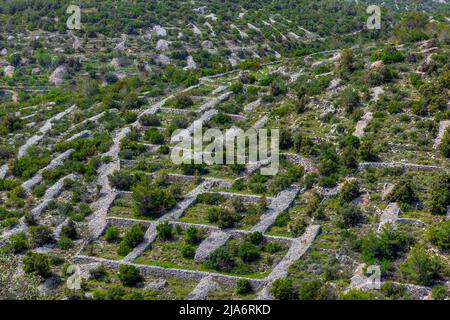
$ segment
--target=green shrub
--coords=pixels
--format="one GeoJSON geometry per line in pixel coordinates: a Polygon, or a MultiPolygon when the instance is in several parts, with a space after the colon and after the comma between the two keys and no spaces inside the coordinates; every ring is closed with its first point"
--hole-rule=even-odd
{"type": "Polygon", "coordinates": [[[192,226],[191,226],[186,229],[185,241],[189,244],[196,244],[201,241],[201,237],[198,229],[192,226]]]}
{"type": "Polygon", "coordinates": [[[340,190],[339,195],[339,200],[342,205],[350,202],[358,197],[360,193],[359,188],[358,182],[354,179],[351,180],[344,183],[340,190]]]}
{"type": "Polygon", "coordinates": [[[118,285],[114,285],[113,287],[107,289],[106,294],[101,291],[94,291],[94,294],[93,299],[96,300],[111,300],[115,301],[119,300],[123,300],[125,295],[126,295],[126,292],[124,288],[118,285]]]}
{"type": "Polygon", "coordinates": [[[292,279],[286,278],[282,279],[276,279],[273,283],[270,290],[272,294],[276,299],[281,300],[294,300],[298,299],[298,296],[295,289],[293,284],[292,279]]]}
{"type": "Polygon", "coordinates": [[[133,251],[133,247],[132,249],[126,242],[122,241],[121,241],[117,250],[117,254],[121,256],[125,256],[129,254],[129,253],[133,251]]]}
{"type": "Polygon", "coordinates": [[[61,236],[64,237],[74,240],[78,238],[78,233],[74,221],[70,219],[67,224],[64,225],[61,229],[61,236]]]}
{"type": "Polygon", "coordinates": [[[57,244],[59,249],[64,250],[68,250],[72,248],[73,248],[74,244],[72,240],[71,239],[66,237],[62,237],[58,242],[57,244]]]}
{"type": "Polygon", "coordinates": [[[28,240],[26,234],[22,232],[22,233],[17,234],[13,235],[10,236],[8,245],[7,246],[8,251],[12,252],[13,253],[19,253],[23,252],[28,249],[29,243],[28,245],[28,240]]]}
{"type": "Polygon", "coordinates": [[[362,240],[361,249],[363,262],[364,261],[369,264],[380,264],[384,261],[392,261],[399,257],[409,249],[410,245],[414,242],[414,238],[407,233],[396,229],[390,225],[386,225],[379,234],[370,233],[362,240]]]}
{"type": "Polygon", "coordinates": [[[157,227],[158,237],[163,240],[169,240],[173,238],[173,229],[171,225],[170,226],[167,222],[162,224],[157,225],[157,227]]]}
{"type": "Polygon", "coordinates": [[[338,100],[340,105],[344,108],[347,114],[350,114],[354,112],[355,108],[357,108],[360,104],[360,97],[358,91],[350,87],[348,87],[348,88],[342,91],[338,100]]]}
{"type": "Polygon", "coordinates": [[[439,280],[444,279],[449,273],[448,267],[438,256],[427,252],[422,246],[414,246],[405,262],[401,265],[400,270],[401,275],[404,280],[411,283],[420,285],[429,286],[435,284],[439,280]]]}
{"type": "Polygon", "coordinates": [[[145,138],[152,144],[162,145],[165,141],[164,135],[158,129],[154,128],[151,128],[146,131],[145,132],[145,138]]]}
{"type": "Polygon", "coordinates": [[[48,226],[32,226],[29,228],[29,232],[31,236],[31,245],[34,247],[39,247],[43,246],[47,244],[54,243],[55,239],[54,238],[53,232],[51,230],[48,226]]]}
{"type": "Polygon", "coordinates": [[[105,232],[105,240],[108,242],[116,242],[120,240],[120,230],[118,227],[114,226],[109,226],[105,232]]]}
{"type": "Polygon", "coordinates": [[[5,228],[9,228],[15,226],[19,223],[19,219],[16,217],[8,217],[1,222],[1,226],[3,226],[5,228]]]}
{"type": "Polygon", "coordinates": [[[223,271],[227,272],[231,271],[234,267],[235,266],[235,262],[232,256],[229,252],[229,251],[222,247],[221,247],[212,252],[208,257],[205,263],[207,267],[214,269],[217,271],[223,271]]]}
{"type": "Polygon", "coordinates": [[[118,276],[123,285],[128,286],[134,286],[138,283],[142,281],[142,278],[140,274],[139,269],[134,266],[128,265],[121,265],[119,268],[118,276]]]}
{"type": "Polygon", "coordinates": [[[94,280],[101,281],[107,276],[107,271],[105,266],[101,265],[99,265],[99,266],[95,268],[90,270],[90,274],[94,280]]]}
{"type": "Polygon", "coordinates": [[[448,127],[445,132],[439,145],[439,149],[444,156],[448,158],[450,158],[450,130],[448,127]]]}
{"type": "Polygon", "coordinates": [[[211,223],[215,223],[221,228],[228,228],[233,227],[239,220],[240,222],[241,217],[237,212],[229,210],[225,208],[219,207],[212,207],[208,209],[208,221],[211,223]]]}
{"type": "Polygon", "coordinates": [[[318,300],[320,296],[321,289],[323,285],[321,280],[312,280],[310,281],[302,281],[300,285],[299,294],[299,299],[302,300],[318,300]]]}
{"type": "Polygon", "coordinates": [[[134,175],[124,171],[114,171],[113,174],[108,176],[109,181],[111,185],[115,188],[119,190],[130,191],[132,187],[136,180],[134,175]]]}
{"type": "Polygon", "coordinates": [[[444,250],[446,250],[450,249],[450,220],[446,220],[446,221],[436,226],[430,228],[427,235],[428,238],[432,244],[444,250]]]}
{"type": "Polygon", "coordinates": [[[377,160],[377,157],[375,149],[371,140],[364,140],[361,144],[360,149],[359,147],[360,156],[363,161],[373,161],[377,160]]]}
{"type": "Polygon", "coordinates": [[[248,294],[248,293],[252,292],[252,287],[250,281],[247,279],[240,279],[237,281],[236,288],[236,293],[240,295],[248,294]]]}
{"type": "Polygon", "coordinates": [[[293,221],[289,223],[288,228],[289,232],[295,237],[298,237],[302,235],[306,229],[308,225],[308,224],[307,220],[303,218],[299,218],[299,219],[293,221]]]}
{"type": "Polygon", "coordinates": [[[268,242],[265,247],[266,247],[266,251],[273,254],[281,250],[282,248],[281,244],[277,242],[268,242]]]}
{"type": "Polygon", "coordinates": [[[160,118],[156,115],[152,114],[145,114],[139,119],[140,123],[144,126],[160,126],[161,124],[160,118]]]}
{"type": "Polygon", "coordinates": [[[123,241],[130,247],[133,248],[135,247],[143,241],[146,229],[143,225],[139,224],[134,224],[127,232],[124,236],[122,240],[123,241]]]}
{"type": "Polygon", "coordinates": [[[444,285],[437,285],[432,288],[432,295],[433,299],[438,300],[444,300],[449,296],[447,287],[444,285]]]}
{"type": "Polygon", "coordinates": [[[191,97],[188,95],[184,93],[180,93],[182,94],[178,94],[173,100],[173,104],[175,108],[184,109],[191,107],[194,103],[191,97]]]}
{"type": "Polygon", "coordinates": [[[404,61],[404,55],[394,47],[389,47],[383,50],[376,51],[373,57],[374,60],[381,60],[386,64],[400,62],[404,61]]]}
{"type": "Polygon", "coordinates": [[[348,227],[355,226],[362,222],[364,218],[364,214],[358,206],[347,204],[338,209],[338,213],[340,216],[340,222],[339,222],[341,226],[346,228],[348,227]]]}
{"type": "Polygon", "coordinates": [[[396,183],[392,190],[386,197],[386,201],[391,202],[398,202],[408,204],[412,204],[416,199],[415,193],[410,180],[408,179],[401,179],[400,181],[396,183]]]}
{"type": "Polygon", "coordinates": [[[23,268],[26,273],[38,275],[44,278],[46,278],[51,274],[50,263],[48,256],[38,253],[34,253],[29,250],[23,260],[23,268]]]}
{"type": "Polygon", "coordinates": [[[433,214],[440,215],[445,215],[447,211],[447,207],[450,206],[450,174],[444,174],[439,176],[437,180],[433,183],[430,193],[431,193],[430,210],[433,214]]]}
{"type": "Polygon", "coordinates": [[[169,145],[163,144],[163,146],[162,144],[158,150],[158,153],[161,154],[166,155],[170,153],[170,149],[169,145]]]}
{"type": "Polygon", "coordinates": [[[382,293],[391,299],[396,300],[408,300],[412,299],[412,297],[406,287],[398,284],[396,284],[391,281],[385,281],[382,286],[381,289],[382,293]]]}
{"type": "Polygon", "coordinates": [[[211,205],[217,205],[222,203],[225,201],[225,197],[223,195],[216,193],[203,193],[199,195],[198,194],[197,201],[199,203],[211,205]]]}
{"type": "Polygon", "coordinates": [[[185,258],[191,259],[194,258],[195,254],[195,248],[189,245],[184,245],[182,248],[182,256],[185,258]]]}
{"type": "Polygon", "coordinates": [[[276,217],[274,225],[278,227],[283,227],[287,226],[290,220],[290,216],[289,213],[285,212],[282,212],[276,217]]]}
{"type": "Polygon", "coordinates": [[[146,216],[159,215],[164,213],[168,210],[172,208],[176,205],[176,200],[172,193],[153,184],[151,184],[144,180],[133,188],[132,195],[138,213],[146,216]]]}
{"type": "Polygon", "coordinates": [[[252,244],[257,245],[261,244],[264,238],[262,233],[258,231],[257,231],[249,234],[248,237],[249,240],[252,244]]]}
{"type": "Polygon", "coordinates": [[[245,262],[252,262],[260,258],[260,251],[255,245],[251,243],[246,242],[242,244],[241,244],[238,249],[238,256],[245,262]]]}
{"type": "Polygon", "coordinates": [[[372,293],[367,291],[363,291],[358,289],[350,289],[349,291],[340,295],[340,300],[375,300],[376,296],[372,293]]]}
{"type": "Polygon", "coordinates": [[[131,252],[133,248],[134,248],[143,241],[145,233],[145,228],[143,225],[139,224],[134,224],[127,232],[124,236],[120,243],[119,242],[118,254],[123,256],[126,255],[131,252]]]}

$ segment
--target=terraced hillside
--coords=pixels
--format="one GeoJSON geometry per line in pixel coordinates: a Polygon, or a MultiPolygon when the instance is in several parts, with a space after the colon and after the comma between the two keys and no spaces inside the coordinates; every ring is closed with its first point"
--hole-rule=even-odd
{"type": "Polygon", "coordinates": [[[386,1],[382,30],[366,30],[366,4],[341,1],[229,1],[225,3],[210,1],[121,2],[111,11],[105,9],[111,2],[85,1],[81,1],[83,29],[66,31],[64,21],[67,1],[41,1],[30,7],[28,1],[10,1],[1,9],[0,62],[0,185],[0,288],[0,298],[35,299],[323,299],[448,299],[450,271],[449,255],[450,215],[450,80],[448,4],[422,0],[417,8],[429,13],[405,12],[403,1],[386,1]],[[175,164],[170,156],[177,146],[171,138],[177,129],[192,130],[197,119],[207,128],[226,130],[280,130],[280,166],[276,175],[263,175],[269,163],[261,159],[243,164],[175,164]]]}

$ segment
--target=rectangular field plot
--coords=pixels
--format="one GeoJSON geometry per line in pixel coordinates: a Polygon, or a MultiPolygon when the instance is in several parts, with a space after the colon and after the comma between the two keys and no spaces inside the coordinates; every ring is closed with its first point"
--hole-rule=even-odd
{"type": "Polygon", "coordinates": [[[166,240],[158,239],[139,257],[134,262],[139,264],[154,265],[166,268],[172,268],[204,271],[251,278],[261,279],[266,277],[281,260],[287,252],[289,246],[285,243],[265,238],[257,245],[251,243],[246,236],[238,235],[230,238],[225,244],[210,252],[206,260],[200,259],[195,259],[195,254],[199,244],[192,245],[186,244],[186,238],[179,235],[174,235],[172,239],[166,240]]]}

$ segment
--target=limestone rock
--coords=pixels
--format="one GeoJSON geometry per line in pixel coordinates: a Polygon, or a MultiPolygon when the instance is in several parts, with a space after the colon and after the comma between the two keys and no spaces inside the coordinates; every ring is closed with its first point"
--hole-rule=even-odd
{"type": "Polygon", "coordinates": [[[55,85],[59,85],[63,83],[64,78],[67,74],[67,70],[65,66],[60,66],[56,68],[50,76],[49,79],[49,81],[55,85]]]}
{"type": "Polygon", "coordinates": [[[370,65],[370,69],[375,69],[382,68],[384,66],[384,62],[381,60],[379,60],[374,62],[370,65]]]}
{"type": "Polygon", "coordinates": [[[12,66],[8,66],[4,68],[4,73],[6,77],[13,77],[14,75],[15,69],[16,68],[12,66]]]}
{"type": "Polygon", "coordinates": [[[168,50],[169,46],[169,44],[166,40],[162,39],[159,39],[156,45],[156,50],[160,51],[164,51],[168,50]]]}
{"type": "Polygon", "coordinates": [[[146,290],[153,290],[157,291],[161,290],[167,285],[167,281],[163,279],[159,279],[161,280],[152,281],[146,284],[144,288],[146,290]]]}

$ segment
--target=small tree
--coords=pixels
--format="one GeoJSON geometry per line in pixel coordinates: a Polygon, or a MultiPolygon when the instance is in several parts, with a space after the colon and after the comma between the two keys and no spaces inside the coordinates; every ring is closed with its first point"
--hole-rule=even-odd
{"type": "Polygon", "coordinates": [[[194,103],[191,97],[188,95],[184,93],[180,93],[182,94],[179,94],[174,98],[173,103],[175,107],[181,109],[185,109],[191,107],[194,103]]]}
{"type": "Polygon", "coordinates": [[[303,234],[308,224],[305,218],[300,217],[299,219],[293,221],[288,224],[288,229],[291,234],[295,237],[298,237],[303,234]]]}
{"type": "Polygon", "coordinates": [[[139,224],[134,224],[130,229],[125,235],[122,241],[126,242],[127,245],[132,248],[136,247],[137,245],[141,243],[144,238],[145,231],[145,227],[143,225],[139,224]]]}
{"type": "Polygon", "coordinates": [[[348,78],[348,77],[354,70],[354,55],[352,50],[350,49],[343,49],[341,53],[340,58],[337,64],[337,71],[341,78],[348,78]]]}

